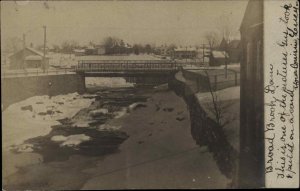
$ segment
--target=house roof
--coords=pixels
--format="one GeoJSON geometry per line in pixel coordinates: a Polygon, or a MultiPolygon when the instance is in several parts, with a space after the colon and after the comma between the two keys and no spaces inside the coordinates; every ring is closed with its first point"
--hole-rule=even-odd
{"type": "Polygon", "coordinates": [[[228,46],[228,42],[225,40],[224,36],[219,46],[220,51],[221,50],[225,50],[228,46]]]}
{"type": "Polygon", "coordinates": [[[227,58],[228,56],[228,54],[224,51],[212,51],[212,56],[215,58],[225,58],[225,54],[227,58]]]}
{"type": "Polygon", "coordinates": [[[93,46],[89,45],[86,49],[94,50],[96,48],[93,46]]]}
{"type": "Polygon", "coordinates": [[[73,49],[73,52],[78,53],[85,53],[85,49],[73,49]]]}
{"type": "MultiPolygon", "coordinates": [[[[35,54],[36,55],[43,57],[45,55],[43,53],[39,51],[29,47],[26,47],[24,48],[35,54]]],[[[23,49],[19,51],[10,55],[9,57],[15,56],[14,55],[19,53],[25,49],[23,49]]],[[[45,57],[48,58],[50,57],[46,55],[45,57]]]]}
{"type": "Polygon", "coordinates": [[[36,54],[40,56],[43,56],[43,53],[39,51],[29,47],[27,47],[25,48],[36,54]]]}
{"type": "Polygon", "coordinates": [[[190,47],[188,48],[177,48],[173,51],[196,51],[196,48],[190,47]]]}

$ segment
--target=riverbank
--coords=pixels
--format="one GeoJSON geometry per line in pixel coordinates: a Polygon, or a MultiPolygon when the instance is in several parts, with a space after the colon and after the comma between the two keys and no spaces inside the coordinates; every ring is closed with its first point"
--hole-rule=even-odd
{"type": "Polygon", "coordinates": [[[210,91],[204,88],[200,89],[198,87],[198,81],[186,79],[180,71],[174,77],[174,78],[169,85],[175,91],[177,95],[181,96],[189,107],[189,111],[191,119],[191,129],[193,137],[199,146],[207,146],[209,151],[213,154],[218,166],[222,173],[232,180],[231,187],[233,188],[237,186],[237,180],[239,153],[239,107],[240,109],[239,100],[239,93],[240,89],[239,86],[231,87],[216,91],[210,91]]]}
{"type": "MultiPolygon", "coordinates": [[[[231,181],[220,172],[212,154],[208,152],[207,148],[198,146],[191,135],[190,122],[187,106],[183,100],[165,86],[160,86],[153,89],[138,89],[130,88],[126,90],[101,90],[101,97],[95,98],[96,104],[98,99],[107,104],[108,113],[114,116],[105,121],[105,125],[101,124],[95,125],[102,130],[107,129],[121,131],[126,135],[118,147],[111,152],[101,153],[95,156],[80,152],[67,152],[67,156],[61,158],[52,153],[53,157],[45,161],[46,154],[38,151],[17,153],[9,152],[4,159],[4,170],[10,167],[15,168],[15,172],[6,177],[3,187],[9,190],[14,189],[97,189],[146,188],[226,188],[231,181]],[[110,103],[116,102],[125,109],[118,108],[114,111],[110,103]],[[128,96],[138,96],[140,100],[133,99],[133,103],[123,101],[128,100],[128,96]],[[120,94],[126,97],[120,99],[120,94]]],[[[78,119],[88,119],[86,115],[87,111],[98,109],[88,107],[77,114],[73,120],[78,119]]],[[[55,130],[56,134],[49,134],[32,141],[49,140],[56,135],[63,135],[55,130]]],[[[77,133],[92,137],[89,133],[96,130],[81,126],[80,128],[86,131],[77,133]]],[[[67,133],[60,137],[66,141],[67,133]]],[[[93,103],[91,107],[97,107],[93,103]]],[[[102,145],[99,141],[96,145],[102,145]]],[[[62,144],[60,141],[57,145],[62,144]]]]}

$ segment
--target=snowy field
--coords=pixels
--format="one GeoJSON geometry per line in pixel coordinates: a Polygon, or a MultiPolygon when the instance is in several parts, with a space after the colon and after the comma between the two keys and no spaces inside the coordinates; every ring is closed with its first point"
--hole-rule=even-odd
{"type": "MultiPolygon", "coordinates": [[[[218,97],[219,102],[220,101],[224,101],[238,99],[240,98],[240,86],[237,86],[228,88],[220,90],[219,90],[213,93],[218,97]]],[[[196,94],[196,95],[198,99],[199,103],[208,102],[212,102],[212,97],[211,92],[200,92],[196,94]]]]}
{"type": "Polygon", "coordinates": [[[49,56],[50,57],[49,64],[50,66],[54,66],[58,67],[58,66],[62,67],[66,67],[66,68],[77,65],[78,62],[75,55],[73,54],[54,53],[49,53],[48,57],[49,56]]]}
{"type": "MultiPolygon", "coordinates": [[[[20,102],[10,105],[7,109],[2,112],[2,131],[3,135],[2,146],[3,149],[9,149],[13,145],[19,145],[23,143],[27,139],[48,134],[51,130],[51,126],[60,124],[57,120],[59,119],[70,118],[76,114],[80,109],[87,107],[91,104],[94,99],[85,99],[77,93],[71,93],[73,94],[60,95],[49,98],[49,96],[36,96],[32,97],[20,102]]],[[[26,145],[23,145],[24,149],[28,149],[26,145]]]]}

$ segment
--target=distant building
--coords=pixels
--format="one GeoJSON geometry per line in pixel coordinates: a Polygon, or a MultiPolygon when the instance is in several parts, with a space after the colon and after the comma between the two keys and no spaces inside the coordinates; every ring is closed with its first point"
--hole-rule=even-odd
{"type": "Polygon", "coordinates": [[[36,68],[43,68],[43,66],[44,66],[46,70],[49,66],[49,58],[47,55],[45,58],[45,66],[44,63],[43,65],[44,61],[43,53],[40,52],[32,48],[26,47],[26,48],[19,51],[9,56],[9,68],[12,69],[17,69],[36,68]]]}
{"type": "Polygon", "coordinates": [[[98,55],[102,55],[106,54],[106,49],[104,45],[95,45],[95,50],[96,48],[95,53],[98,55]]]}
{"type": "Polygon", "coordinates": [[[232,63],[239,63],[241,60],[241,45],[240,40],[233,40],[231,41],[230,41],[227,47],[227,52],[229,56],[229,62],[232,63]]]}
{"type": "Polygon", "coordinates": [[[211,53],[209,59],[209,65],[212,66],[216,66],[225,65],[228,60],[228,54],[224,51],[211,51],[211,53]]]}
{"type": "Polygon", "coordinates": [[[241,53],[240,40],[238,40],[226,41],[225,38],[223,38],[218,48],[219,51],[225,51],[227,52],[229,57],[228,64],[231,63],[239,63],[241,59],[241,53]]]}
{"type": "Polygon", "coordinates": [[[73,49],[73,54],[74,52],[75,56],[84,56],[85,54],[85,49],[73,49]]]}
{"type": "Polygon", "coordinates": [[[226,51],[228,46],[228,42],[229,41],[225,40],[224,36],[218,48],[219,51],[226,51]]]}
{"type": "Polygon", "coordinates": [[[200,61],[201,62],[203,63],[201,64],[209,65],[209,59],[211,55],[211,49],[206,47],[202,48],[204,47],[201,47],[197,48],[197,57],[200,61]]]}
{"type": "Polygon", "coordinates": [[[190,48],[178,48],[174,49],[174,55],[173,55],[175,59],[191,59],[196,58],[197,54],[197,52],[196,48],[188,47],[190,48]]]}
{"type": "Polygon", "coordinates": [[[168,47],[166,45],[162,45],[162,46],[156,48],[155,52],[156,54],[166,56],[168,52],[168,47]]]}
{"type": "Polygon", "coordinates": [[[263,58],[263,1],[251,0],[248,3],[240,28],[242,57],[241,61],[240,98],[240,146],[239,181],[240,187],[245,188],[253,188],[264,187],[265,168],[264,163],[264,114],[264,100],[263,65],[264,67],[263,58]]]}
{"type": "Polygon", "coordinates": [[[97,49],[93,46],[89,45],[91,46],[88,46],[85,50],[85,54],[88,55],[97,55],[97,49]]]}

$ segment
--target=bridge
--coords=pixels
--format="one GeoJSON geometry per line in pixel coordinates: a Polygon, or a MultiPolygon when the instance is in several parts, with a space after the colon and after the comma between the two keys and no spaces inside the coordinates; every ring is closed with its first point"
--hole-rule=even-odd
{"type": "Polygon", "coordinates": [[[175,61],[169,60],[80,60],[74,70],[79,74],[89,77],[95,76],[104,77],[128,77],[149,76],[154,76],[158,75],[159,76],[173,73],[179,69],[179,65],[175,61]]]}

